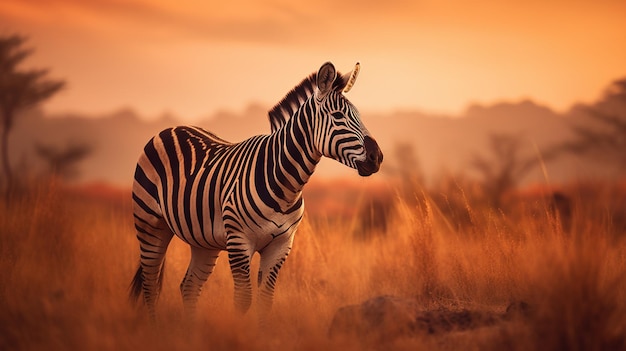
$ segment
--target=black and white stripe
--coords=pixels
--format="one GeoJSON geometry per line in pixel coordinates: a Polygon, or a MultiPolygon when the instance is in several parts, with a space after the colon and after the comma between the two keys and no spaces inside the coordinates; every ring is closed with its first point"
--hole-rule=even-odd
{"type": "Polygon", "coordinates": [[[171,238],[175,235],[191,246],[191,261],[180,287],[186,310],[193,312],[202,286],[212,272],[220,251],[226,249],[235,285],[235,304],[240,311],[247,311],[252,301],[252,287],[250,279],[251,256],[258,251],[261,257],[258,279],[261,318],[270,308],[278,274],[291,248],[295,231],[305,211],[301,192],[322,156],[327,156],[358,170],[360,175],[369,175],[379,170],[383,154],[360,120],[357,110],[343,95],[344,86],[355,77],[337,75],[333,64],[327,63],[297,86],[269,113],[272,134],[255,136],[240,143],[229,143],[198,127],[182,126],[163,130],[148,142],[137,163],[133,191],[135,227],[141,250],[140,264],[132,284],[131,298],[137,300],[141,292],[152,318],[161,283],[165,253],[171,238]]]}

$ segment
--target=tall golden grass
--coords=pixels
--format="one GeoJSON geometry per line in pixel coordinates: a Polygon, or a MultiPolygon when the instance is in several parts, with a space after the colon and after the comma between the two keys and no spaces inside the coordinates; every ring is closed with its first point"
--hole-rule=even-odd
{"type": "MultiPolygon", "coordinates": [[[[619,224],[626,196],[624,187],[603,185],[568,187],[574,206],[566,228],[540,196],[521,196],[509,201],[517,206],[508,212],[477,205],[461,191],[442,200],[423,192],[409,195],[394,193],[386,226],[363,237],[356,215],[366,212],[351,211],[339,218],[323,211],[324,206],[312,200],[310,212],[297,233],[293,249],[279,277],[269,328],[258,329],[254,310],[241,317],[232,308],[233,285],[226,259],[222,258],[203,290],[196,320],[185,320],[178,288],[189,259],[188,247],[174,239],[168,252],[164,286],[157,308],[157,321],[152,324],[141,307],[131,306],[127,297],[129,284],[137,266],[139,249],[133,231],[130,193],[107,194],[70,190],[52,183],[40,185],[0,206],[0,350],[69,349],[164,350],[168,349],[255,350],[278,349],[292,350],[435,349],[591,350],[626,349],[626,234],[619,224]],[[381,336],[376,341],[348,334],[330,339],[327,332],[335,311],[341,306],[358,303],[378,295],[394,295],[414,299],[425,310],[464,308],[483,311],[503,311],[511,301],[526,301],[533,311],[528,318],[475,329],[430,335],[425,333],[396,338],[381,336]],[[465,224],[449,214],[453,203],[457,212],[464,212],[465,224]]],[[[362,203],[370,192],[361,189],[362,203]]],[[[316,192],[325,191],[319,186],[310,188],[316,192]]],[[[352,201],[344,206],[360,206],[352,201]]]]}

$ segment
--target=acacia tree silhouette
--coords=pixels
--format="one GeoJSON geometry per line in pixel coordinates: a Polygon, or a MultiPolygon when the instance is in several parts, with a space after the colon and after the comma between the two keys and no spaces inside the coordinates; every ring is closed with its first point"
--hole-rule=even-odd
{"type": "Polygon", "coordinates": [[[78,163],[91,154],[93,148],[90,144],[84,143],[70,143],[63,147],[48,145],[37,143],[35,147],[37,154],[48,163],[48,170],[51,175],[66,180],[70,180],[76,177],[78,173],[76,168],[78,163]]]}
{"type": "Polygon", "coordinates": [[[392,161],[386,165],[383,171],[390,176],[399,180],[404,194],[409,198],[414,198],[416,190],[423,186],[425,178],[422,171],[416,147],[410,141],[399,141],[394,144],[392,152],[392,161]]]}
{"type": "Polygon", "coordinates": [[[478,155],[474,155],[470,164],[475,169],[482,175],[482,186],[491,205],[495,208],[499,208],[504,194],[515,187],[523,177],[527,175],[538,163],[537,157],[522,156],[522,138],[520,135],[498,134],[492,134],[489,136],[490,156],[478,155]]]}
{"type": "Polygon", "coordinates": [[[575,136],[573,140],[567,142],[560,146],[564,150],[577,154],[586,154],[591,155],[598,160],[617,165],[622,172],[626,172],[626,78],[614,82],[609,86],[601,100],[593,106],[584,108],[585,115],[587,119],[586,125],[576,125],[572,126],[575,136]]]}
{"type": "Polygon", "coordinates": [[[48,69],[20,69],[20,64],[33,53],[33,49],[23,48],[26,38],[16,34],[5,36],[0,36],[0,122],[2,129],[0,136],[0,143],[1,151],[0,156],[3,174],[5,179],[4,184],[5,191],[9,192],[13,185],[13,176],[9,161],[8,138],[19,113],[38,104],[52,96],[65,86],[65,81],[47,79],[48,69]]]}

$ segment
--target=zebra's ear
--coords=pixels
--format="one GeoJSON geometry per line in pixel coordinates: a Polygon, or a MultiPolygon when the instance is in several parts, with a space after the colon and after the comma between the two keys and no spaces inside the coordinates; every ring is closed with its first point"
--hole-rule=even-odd
{"type": "Polygon", "coordinates": [[[317,74],[316,79],[316,84],[318,89],[317,94],[318,94],[317,98],[320,99],[326,95],[331,91],[333,84],[336,78],[337,74],[336,70],[334,66],[331,62],[325,62],[320,68],[317,74]]]}
{"type": "Polygon", "coordinates": [[[342,91],[344,93],[346,93],[350,91],[353,86],[360,71],[360,64],[361,63],[357,62],[352,72],[342,75],[342,79],[345,83],[346,84],[342,91]]]}

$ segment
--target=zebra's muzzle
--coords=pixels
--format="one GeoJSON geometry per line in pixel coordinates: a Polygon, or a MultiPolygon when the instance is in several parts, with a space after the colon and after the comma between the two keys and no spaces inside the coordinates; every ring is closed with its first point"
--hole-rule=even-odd
{"type": "Polygon", "coordinates": [[[381,164],[383,160],[383,154],[375,140],[369,136],[365,136],[364,141],[364,146],[366,157],[364,161],[357,161],[356,164],[358,172],[360,176],[369,176],[379,171],[381,164]]]}

